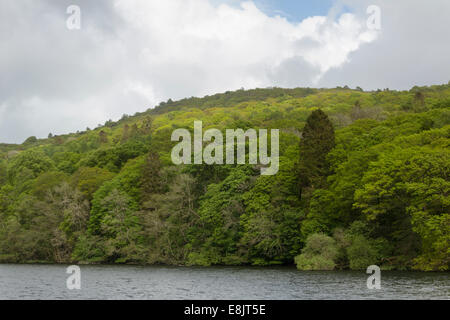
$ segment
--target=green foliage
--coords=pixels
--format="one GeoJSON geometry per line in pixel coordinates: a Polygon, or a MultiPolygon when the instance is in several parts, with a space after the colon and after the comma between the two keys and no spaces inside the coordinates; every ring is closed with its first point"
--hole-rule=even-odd
{"type": "Polygon", "coordinates": [[[91,200],[94,193],[107,181],[111,180],[114,176],[114,174],[104,169],[95,167],[81,167],[72,175],[71,179],[71,183],[79,190],[90,200],[91,200]]]}
{"type": "Polygon", "coordinates": [[[91,153],[88,157],[81,160],[79,166],[97,167],[104,168],[109,171],[114,172],[119,172],[122,167],[128,160],[133,159],[144,154],[148,151],[148,146],[142,141],[132,140],[114,147],[106,148],[102,148],[91,153]]]}
{"type": "Polygon", "coordinates": [[[247,192],[243,196],[245,211],[241,219],[241,224],[243,228],[242,238],[240,242],[242,249],[248,256],[249,262],[256,264],[278,264],[290,262],[300,249],[300,223],[302,216],[302,211],[299,207],[297,195],[297,180],[293,172],[295,172],[295,166],[294,162],[284,157],[280,157],[280,171],[276,176],[272,177],[262,176],[257,178],[252,188],[247,192]]]}
{"type": "Polygon", "coordinates": [[[6,161],[0,160],[0,186],[2,186],[6,184],[8,180],[7,173],[7,166],[5,162],[6,161]]]}
{"type": "Polygon", "coordinates": [[[191,261],[191,254],[193,254],[191,242],[194,232],[193,228],[199,225],[199,217],[194,206],[197,199],[193,192],[195,180],[189,175],[182,173],[179,170],[167,169],[161,173],[161,177],[169,183],[168,191],[158,194],[153,194],[151,198],[144,204],[144,209],[138,212],[144,231],[144,241],[148,249],[146,259],[146,263],[187,264],[198,264],[191,261]]]}
{"type": "Polygon", "coordinates": [[[3,223],[0,230],[0,245],[4,250],[0,257],[0,261],[9,262],[51,262],[66,263],[71,261],[70,256],[78,236],[85,231],[87,219],[89,214],[89,204],[78,191],[73,189],[66,182],[49,190],[43,201],[28,195],[23,195],[15,208],[14,213],[3,217],[3,223]]]}
{"type": "Polygon", "coordinates": [[[21,153],[12,159],[9,164],[8,169],[9,181],[13,184],[21,184],[28,180],[36,178],[40,174],[49,170],[53,168],[54,164],[51,159],[47,156],[41,151],[37,149],[31,149],[21,153]]]}
{"type": "Polygon", "coordinates": [[[248,190],[251,183],[251,177],[256,173],[248,166],[241,165],[232,169],[229,175],[222,183],[209,185],[208,190],[202,199],[198,212],[200,219],[200,224],[196,227],[194,231],[196,235],[190,245],[201,253],[201,260],[198,255],[194,255],[195,259],[189,261],[190,264],[194,264],[196,260],[200,260],[207,261],[208,264],[219,264],[228,259],[233,259],[237,254],[239,238],[241,230],[240,222],[240,216],[244,213],[243,194],[248,190]]]}
{"type": "Polygon", "coordinates": [[[54,171],[50,171],[42,174],[32,182],[32,194],[39,198],[44,198],[47,194],[49,192],[63,182],[68,180],[68,176],[63,172],[54,171]]]}
{"type": "Polygon", "coordinates": [[[29,145],[38,142],[38,140],[35,136],[31,136],[25,140],[24,143],[25,144],[29,145]]]}
{"type": "MultiPolygon", "coordinates": [[[[450,152],[443,149],[433,149],[427,146],[410,148],[394,149],[382,155],[376,163],[375,161],[362,179],[363,187],[355,192],[355,207],[360,208],[367,218],[372,221],[378,232],[382,231],[396,247],[395,253],[401,257],[409,259],[417,255],[421,245],[426,247],[429,254],[434,254],[439,263],[435,259],[431,259],[428,267],[432,269],[448,268],[448,226],[435,224],[438,221],[446,221],[446,213],[450,210],[448,195],[450,182],[444,178],[448,177],[450,152]],[[427,230],[427,224],[436,227],[432,244],[429,243],[430,229],[427,230]]],[[[422,256],[420,263],[424,266],[425,256],[422,256]]]]}
{"type": "Polygon", "coordinates": [[[320,233],[314,233],[307,238],[305,247],[302,249],[302,253],[295,257],[295,262],[299,270],[333,270],[335,267],[335,259],[338,254],[338,249],[336,243],[334,239],[324,234],[320,233]]]}
{"type": "Polygon", "coordinates": [[[77,168],[77,164],[81,158],[81,155],[77,153],[71,152],[56,152],[52,157],[56,165],[58,170],[64,172],[68,174],[73,174],[76,170],[77,168]]]}
{"type": "Polygon", "coordinates": [[[110,196],[110,194],[116,190],[123,191],[130,199],[133,203],[135,211],[138,207],[138,203],[140,203],[141,187],[141,175],[143,164],[143,158],[137,158],[128,162],[118,175],[102,184],[102,186],[93,194],[91,213],[89,224],[89,232],[92,234],[100,234],[101,225],[100,227],[101,221],[107,212],[107,208],[104,207],[104,199],[110,196]]]}
{"type": "Polygon", "coordinates": [[[142,169],[141,180],[141,200],[144,201],[148,200],[151,195],[157,193],[161,193],[163,189],[163,182],[160,175],[161,168],[161,164],[159,158],[157,154],[153,152],[149,152],[145,159],[145,161],[142,169]]]}
{"type": "Polygon", "coordinates": [[[371,244],[370,240],[361,235],[357,235],[352,238],[351,245],[347,249],[347,253],[349,261],[349,265],[350,269],[355,270],[364,270],[369,266],[377,263],[377,252],[375,248],[371,244]]]}
{"type": "Polygon", "coordinates": [[[116,122],[110,120],[96,129],[39,139],[31,137],[21,145],[0,144],[0,262],[123,263],[190,265],[263,265],[296,263],[303,270],[364,269],[372,263],[387,269],[449,270],[450,260],[449,148],[450,130],[450,85],[415,87],[409,91],[363,91],[359,88],[313,89],[306,88],[286,89],[276,88],[245,90],[163,103],[155,108],[130,116],[126,115],[116,122]],[[223,130],[231,128],[280,129],[280,170],[275,176],[260,176],[259,165],[191,165],[176,167],[171,163],[171,134],[175,128],[192,128],[194,120],[203,120],[203,127],[223,130]]]}

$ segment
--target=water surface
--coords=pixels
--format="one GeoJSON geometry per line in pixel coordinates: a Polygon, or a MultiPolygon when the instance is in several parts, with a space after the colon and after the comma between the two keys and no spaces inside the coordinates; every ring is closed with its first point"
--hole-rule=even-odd
{"type": "Polygon", "coordinates": [[[433,273],[386,271],[381,272],[381,290],[368,290],[366,284],[368,275],[363,271],[345,271],[311,272],[299,271],[292,267],[263,268],[255,267],[210,267],[206,268],[194,267],[134,266],[81,266],[81,290],[67,290],[66,281],[69,276],[64,265],[0,265],[0,299],[179,299],[289,299],[450,299],[450,273],[433,273]]]}

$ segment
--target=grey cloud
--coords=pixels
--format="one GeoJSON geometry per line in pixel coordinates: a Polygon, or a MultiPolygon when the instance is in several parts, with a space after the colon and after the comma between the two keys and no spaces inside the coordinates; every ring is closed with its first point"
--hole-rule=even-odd
{"type": "MultiPolygon", "coordinates": [[[[381,36],[374,42],[364,45],[357,51],[350,54],[349,62],[339,68],[331,70],[319,81],[319,86],[332,87],[339,85],[359,86],[369,90],[381,88],[408,89],[416,85],[426,85],[447,83],[450,79],[450,44],[449,37],[450,23],[448,17],[450,10],[450,2],[446,0],[437,0],[424,2],[416,0],[410,1],[381,1],[369,0],[359,4],[360,14],[365,14],[364,8],[371,4],[375,4],[380,7],[382,25],[381,36]]],[[[352,5],[355,1],[346,1],[352,5]]]]}
{"type": "MultiPolygon", "coordinates": [[[[335,14],[345,5],[352,8],[357,16],[364,19],[366,5],[379,4],[382,10],[382,32],[379,38],[369,43],[365,43],[346,57],[348,61],[326,72],[318,83],[312,82],[320,71],[305,60],[304,52],[313,52],[326,45],[323,38],[313,40],[307,37],[297,40],[290,40],[299,30],[297,25],[263,18],[249,11],[227,11],[226,14],[242,15],[221,22],[207,21],[207,27],[216,28],[218,37],[202,34],[204,29],[196,17],[188,16],[186,21],[192,25],[171,25],[179,22],[170,15],[171,9],[163,8],[162,13],[170,16],[163,17],[147,8],[144,23],[158,21],[147,30],[124,15],[124,8],[116,8],[117,1],[107,0],[22,0],[18,1],[2,0],[0,6],[0,142],[21,142],[30,135],[44,137],[50,132],[60,134],[95,126],[109,119],[117,119],[124,113],[132,114],[146,109],[162,100],[204,95],[222,91],[261,86],[333,86],[346,84],[370,89],[383,88],[408,88],[414,85],[441,83],[450,80],[450,44],[448,38],[450,3],[445,0],[427,1],[363,1],[341,0],[330,13],[328,21],[335,21],[335,14]],[[69,31],[66,27],[66,7],[72,4],[80,5],[82,12],[82,31],[69,31]],[[266,23],[261,28],[248,29],[248,39],[240,33],[242,21],[248,22],[247,18],[254,18],[257,23],[266,23]],[[186,29],[195,35],[185,36],[186,29]]],[[[198,11],[204,18],[217,13],[219,0],[211,0],[215,6],[209,8],[206,1],[192,2],[201,6],[198,11]]],[[[138,3],[147,5],[153,1],[125,0],[126,8],[140,10],[138,3]]],[[[238,0],[229,0],[234,9],[238,10],[238,0]]],[[[341,29],[329,29],[339,37],[341,29]]],[[[185,18],[182,11],[173,16],[185,18]]]]}
{"type": "Polygon", "coordinates": [[[271,84],[272,82],[274,86],[283,87],[311,87],[315,76],[321,72],[309,64],[301,57],[294,57],[284,61],[278,66],[273,69],[270,73],[271,84]]]}

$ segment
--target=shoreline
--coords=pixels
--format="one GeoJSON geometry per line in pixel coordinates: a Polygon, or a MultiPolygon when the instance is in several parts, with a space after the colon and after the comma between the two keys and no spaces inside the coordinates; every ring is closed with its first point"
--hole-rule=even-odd
{"type": "MultiPolygon", "coordinates": [[[[89,266],[108,267],[147,267],[176,268],[206,269],[229,268],[241,268],[258,270],[259,269],[292,269],[301,272],[306,272],[310,273],[319,272],[328,272],[332,273],[339,272],[367,272],[363,269],[358,270],[346,269],[320,270],[300,270],[296,268],[295,264],[285,265],[213,265],[209,266],[193,265],[181,265],[159,264],[122,264],[92,263],[62,263],[40,262],[18,263],[12,263],[0,262],[0,266],[4,265],[35,266],[66,266],[77,265],[81,267],[89,266]]],[[[447,273],[450,274],[450,271],[423,270],[405,269],[393,269],[380,267],[381,271],[386,272],[405,272],[429,274],[443,274],[447,273]]]]}

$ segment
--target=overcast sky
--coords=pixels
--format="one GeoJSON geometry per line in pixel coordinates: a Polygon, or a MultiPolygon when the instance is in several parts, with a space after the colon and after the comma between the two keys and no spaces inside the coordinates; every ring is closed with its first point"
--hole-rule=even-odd
{"type": "Polygon", "coordinates": [[[407,89],[415,85],[446,84],[450,79],[450,1],[446,0],[357,0],[330,1],[272,0],[241,1],[237,0],[15,0],[0,0],[0,142],[19,143],[30,136],[46,137],[48,133],[61,134],[93,127],[109,119],[118,120],[122,115],[144,110],[170,98],[177,99],[245,88],[276,86],[288,87],[307,86],[312,87],[359,86],[368,90],[380,88],[407,89]],[[66,12],[69,5],[78,5],[81,10],[81,29],[69,30],[65,24],[71,15],[66,12]],[[368,28],[366,23],[370,15],[366,12],[368,5],[377,5],[381,11],[381,29],[368,28]]]}

